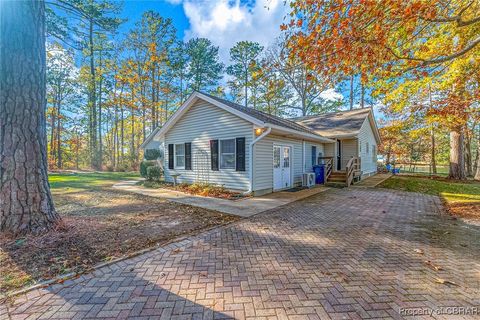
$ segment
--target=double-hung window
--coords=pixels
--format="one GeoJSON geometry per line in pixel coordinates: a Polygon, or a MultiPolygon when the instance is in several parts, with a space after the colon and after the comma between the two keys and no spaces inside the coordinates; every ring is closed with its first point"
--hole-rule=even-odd
{"type": "Polygon", "coordinates": [[[185,144],[175,144],[175,169],[184,169],[185,167],[185,144]]]}
{"type": "Polygon", "coordinates": [[[228,139],[226,140],[220,140],[220,169],[235,169],[235,164],[236,140],[234,139],[228,139]]]}

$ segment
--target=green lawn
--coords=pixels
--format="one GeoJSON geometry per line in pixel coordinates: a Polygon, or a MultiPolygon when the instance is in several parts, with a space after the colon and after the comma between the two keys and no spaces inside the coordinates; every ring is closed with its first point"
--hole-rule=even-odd
{"type": "Polygon", "coordinates": [[[89,172],[86,173],[83,172],[79,173],[50,173],[49,178],[50,186],[53,192],[68,192],[88,190],[110,186],[119,181],[139,178],[140,176],[138,172],[89,172]]]}
{"type": "Polygon", "coordinates": [[[382,183],[379,187],[387,188],[406,191],[437,195],[443,198],[449,208],[453,213],[478,216],[480,209],[480,183],[469,180],[460,182],[451,181],[444,178],[436,177],[435,178],[414,176],[403,176],[393,176],[382,183]]]}
{"type": "Polygon", "coordinates": [[[56,210],[62,219],[57,226],[45,234],[15,238],[5,234],[0,234],[0,294],[17,289],[70,272],[83,272],[100,263],[168,242],[180,236],[185,236],[238,220],[240,218],[215,211],[181,204],[157,198],[116,190],[110,186],[121,180],[139,179],[139,173],[133,172],[80,172],[78,173],[50,173],[49,179],[56,210]]]}

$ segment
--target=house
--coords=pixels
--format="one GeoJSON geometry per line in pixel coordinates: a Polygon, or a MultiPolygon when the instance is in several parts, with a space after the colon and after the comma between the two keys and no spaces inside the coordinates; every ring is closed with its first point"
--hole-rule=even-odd
{"type": "MultiPolygon", "coordinates": [[[[296,118],[292,120],[318,134],[336,141],[334,154],[336,159],[336,170],[341,171],[345,170],[348,162],[352,157],[357,157],[360,161],[360,166],[361,176],[364,177],[377,173],[377,158],[378,146],[381,142],[379,133],[374,116],[372,108],[363,108],[348,111],[336,112],[304,117],[296,118]]],[[[333,145],[328,146],[333,148],[333,145]]]]}
{"type": "MultiPolygon", "coordinates": [[[[338,141],[344,141],[344,137],[326,136],[303,124],[307,119],[288,120],[271,115],[204,93],[194,92],[163,126],[153,131],[141,146],[145,149],[159,148],[163,154],[161,161],[164,167],[165,180],[190,183],[203,182],[222,185],[229,189],[260,195],[301,185],[303,173],[312,172],[312,166],[320,162],[327,163],[334,172],[338,141]]],[[[376,128],[372,114],[372,123],[368,122],[374,131],[376,128]]],[[[340,158],[343,165],[344,160],[348,153],[344,152],[340,158]]]]}

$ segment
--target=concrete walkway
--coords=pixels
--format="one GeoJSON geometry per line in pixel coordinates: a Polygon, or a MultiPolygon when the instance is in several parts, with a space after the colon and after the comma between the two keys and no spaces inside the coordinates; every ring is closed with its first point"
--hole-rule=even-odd
{"type": "Polygon", "coordinates": [[[354,184],[354,186],[359,187],[375,187],[392,176],[392,174],[390,173],[379,173],[361,180],[360,182],[354,184]]]}
{"type": "Polygon", "coordinates": [[[213,210],[244,217],[248,217],[267,210],[273,209],[278,207],[319,193],[328,190],[326,187],[320,186],[295,192],[278,192],[259,197],[251,197],[234,201],[230,200],[192,195],[177,191],[166,189],[159,189],[147,188],[137,185],[137,181],[124,181],[113,185],[114,189],[126,191],[154,197],[164,198],[176,202],[213,210]]]}

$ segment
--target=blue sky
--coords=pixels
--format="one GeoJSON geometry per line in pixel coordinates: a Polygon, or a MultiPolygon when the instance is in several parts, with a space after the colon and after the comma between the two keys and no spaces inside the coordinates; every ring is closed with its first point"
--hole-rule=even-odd
{"type": "MultiPolygon", "coordinates": [[[[229,50],[237,42],[242,40],[257,41],[266,48],[280,35],[280,25],[288,14],[288,5],[284,5],[284,0],[252,0],[248,1],[242,0],[125,0],[122,17],[129,19],[120,28],[119,33],[124,36],[141,18],[143,12],[150,10],[156,11],[166,18],[171,18],[176,29],[178,38],[187,41],[191,38],[198,37],[207,37],[219,48],[220,58],[225,65],[229,65],[229,50]]],[[[337,88],[348,102],[349,85],[342,85],[337,88]]],[[[339,96],[332,89],[324,97],[339,96]]]]}
{"type": "Polygon", "coordinates": [[[125,33],[134,26],[135,22],[139,20],[144,11],[153,10],[159,12],[162,16],[171,18],[176,28],[179,38],[185,40],[196,37],[207,37],[219,48],[220,57],[224,63],[228,64],[229,50],[236,42],[243,40],[255,41],[267,47],[280,33],[279,27],[287,13],[288,6],[285,6],[283,0],[260,0],[256,1],[224,0],[141,0],[137,1],[125,0],[122,16],[129,19],[120,29],[120,33],[125,33]]]}
{"type": "Polygon", "coordinates": [[[136,21],[140,21],[143,12],[151,10],[158,12],[165,18],[171,18],[175,27],[177,30],[177,35],[181,40],[184,36],[184,31],[188,29],[190,25],[188,20],[181,5],[161,0],[137,1],[129,0],[124,2],[124,6],[122,16],[123,17],[129,20],[121,26],[119,32],[125,34],[134,27],[136,21]]]}

